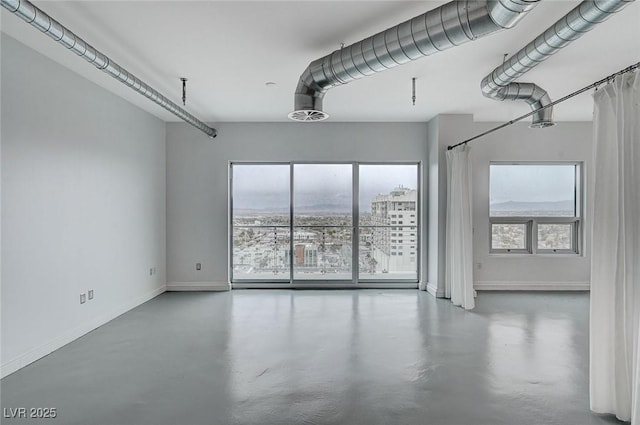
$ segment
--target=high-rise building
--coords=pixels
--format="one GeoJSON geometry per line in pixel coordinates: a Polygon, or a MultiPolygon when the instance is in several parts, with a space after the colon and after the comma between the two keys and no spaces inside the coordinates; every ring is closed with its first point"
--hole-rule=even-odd
{"type": "Polygon", "coordinates": [[[294,248],[295,248],[295,266],[314,267],[318,267],[318,249],[316,245],[311,243],[305,244],[296,244],[294,248]]]}
{"type": "Polygon", "coordinates": [[[399,186],[388,194],[379,194],[371,201],[371,208],[372,222],[374,226],[372,246],[372,254],[376,264],[376,270],[384,273],[391,272],[415,272],[417,263],[417,190],[399,186]]]}

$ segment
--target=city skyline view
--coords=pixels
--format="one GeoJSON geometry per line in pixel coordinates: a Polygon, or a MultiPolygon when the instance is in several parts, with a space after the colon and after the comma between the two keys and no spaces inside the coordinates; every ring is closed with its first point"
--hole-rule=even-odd
{"type": "Polygon", "coordinates": [[[418,164],[361,164],[357,167],[351,164],[274,164],[234,164],[232,184],[233,206],[232,212],[233,234],[233,279],[250,279],[288,281],[292,272],[295,280],[352,280],[355,271],[361,279],[382,279],[417,280],[418,231],[417,200],[418,164]],[[353,218],[354,169],[358,171],[359,232],[359,238],[354,241],[353,218]],[[408,214],[406,224],[394,217],[404,214],[408,214]],[[292,168],[293,172],[293,194],[289,196],[292,168]],[[354,250],[358,259],[354,266],[354,250]],[[375,203],[377,212],[371,210],[375,203]],[[290,216],[293,210],[293,224],[290,216]],[[259,178],[259,184],[253,184],[259,178]]]}
{"type": "MultiPolygon", "coordinates": [[[[290,164],[234,164],[232,177],[233,279],[257,279],[266,281],[313,280],[351,280],[356,272],[360,279],[417,279],[419,243],[418,164],[290,164]],[[358,190],[358,238],[354,240],[353,215],[353,193],[358,190]]],[[[540,217],[564,219],[576,216],[578,209],[576,194],[578,169],[576,164],[490,164],[490,216],[494,218],[540,217]]],[[[491,245],[494,250],[530,252],[531,240],[535,240],[535,249],[553,251],[575,251],[576,222],[538,223],[533,227],[525,221],[521,223],[491,223],[491,245]]]]}

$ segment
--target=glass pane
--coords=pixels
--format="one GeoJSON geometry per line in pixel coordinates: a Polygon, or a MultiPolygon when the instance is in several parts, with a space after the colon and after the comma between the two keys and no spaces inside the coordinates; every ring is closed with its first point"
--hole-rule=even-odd
{"type": "Polygon", "coordinates": [[[286,164],[267,164],[263,165],[251,164],[233,164],[232,186],[233,220],[233,225],[289,225],[290,208],[289,204],[290,172],[290,166],[286,164]]]}
{"type": "Polygon", "coordinates": [[[417,227],[374,226],[374,227],[360,227],[359,254],[359,279],[364,280],[384,280],[388,279],[403,280],[417,280],[418,249],[417,240],[417,227]]]}
{"type": "Polygon", "coordinates": [[[523,223],[519,223],[515,224],[492,224],[492,233],[491,237],[492,249],[504,249],[508,250],[515,249],[526,249],[526,231],[527,225],[523,223]]]}
{"type": "Polygon", "coordinates": [[[545,165],[525,164],[491,164],[490,169],[490,216],[544,216],[551,217],[568,216],[572,217],[576,215],[576,164],[545,165]]]}
{"type": "Polygon", "coordinates": [[[351,227],[295,227],[294,232],[294,254],[293,258],[294,270],[294,278],[302,280],[351,280],[352,248],[351,242],[352,238],[351,227]]]}
{"type": "Polygon", "coordinates": [[[274,227],[260,226],[242,227],[234,226],[233,231],[233,279],[255,279],[290,280],[290,258],[289,254],[290,244],[290,231],[288,227],[274,227]]]}
{"type": "Polygon", "coordinates": [[[571,224],[538,224],[538,249],[545,250],[572,250],[573,228],[571,224]]]}
{"type": "Polygon", "coordinates": [[[389,225],[393,224],[408,225],[416,225],[418,221],[417,200],[418,166],[414,164],[410,165],[359,165],[359,191],[360,225],[389,225]]]}
{"type": "Polygon", "coordinates": [[[418,164],[370,164],[359,166],[359,187],[360,223],[359,257],[358,262],[360,280],[417,280],[418,260],[418,246],[417,227],[419,215],[418,200],[418,164]]]}
{"type": "Polygon", "coordinates": [[[324,225],[337,226],[343,225],[351,226],[352,222],[352,164],[294,164],[294,224],[300,226],[320,226],[324,225]]]}

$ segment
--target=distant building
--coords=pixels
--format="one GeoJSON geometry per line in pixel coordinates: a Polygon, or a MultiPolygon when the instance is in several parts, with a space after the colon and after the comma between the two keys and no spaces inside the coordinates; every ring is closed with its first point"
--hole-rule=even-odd
{"type": "Polygon", "coordinates": [[[371,202],[372,222],[374,226],[384,226],[373,228],[372,255],[375,262],[375,272],[415,272],[417,264],[417,190],[399,186],[388,194],[377,195],[371,202]]]}
{"type": "Polygon", "coordinates": [[[295,266],[314,267],[318,267],[318,251],[317,247],[313,244],[296,244],[294,248],[295,256],[295,266]]]}

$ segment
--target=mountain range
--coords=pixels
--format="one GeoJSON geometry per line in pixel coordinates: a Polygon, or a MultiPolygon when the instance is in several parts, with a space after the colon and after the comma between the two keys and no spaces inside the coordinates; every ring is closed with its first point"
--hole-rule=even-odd
{"type": "Polygon", "coordinates": [[[530,202],[510,201],[498,203],[491,203],[490,208],[491,212],[503,213],[511,213],[508,215],[515,215],[512,213],[517,213],[523,215],[534,215],[532,214],[522,214],[523,212],[532,213],[552,212],[557,213],[554,215],[573,215],[575,211],[574,200],[562,200],[564,201],[542,202],[530,202]]]}

